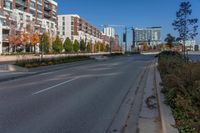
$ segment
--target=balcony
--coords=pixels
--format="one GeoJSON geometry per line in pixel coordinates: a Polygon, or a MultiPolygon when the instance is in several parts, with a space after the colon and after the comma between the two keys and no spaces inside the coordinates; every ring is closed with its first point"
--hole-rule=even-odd
{"type": "Polygon", "coordinates": [[[44,3],[48,4],[51,3],[47,0],[45,0],[44,3]]]}
{"type": "Polygon", "coordinates": [[[44,17],[49,18],[51,18],[51,14],[46,12],[44,13],[44,17]]]}
{"type": "Polygon", "coordinates": [[[2,35],[3,39],[3,42],[9,42],[9,35],[8,34],[4,34],[2,35]]]}
{"type": "Polygon", "coordinates": [[[44,6],[44,10],[47,11],[51,11],[51,7],[49,5],[45,4],[44,6]]]}
{"type": "Polygon", "coordinates": [[[25,0],[16,0],[16,8],[19,9],[23,9],[21,8],[26,9],[27,7],[27,6],[25,2],[25,0]]]}

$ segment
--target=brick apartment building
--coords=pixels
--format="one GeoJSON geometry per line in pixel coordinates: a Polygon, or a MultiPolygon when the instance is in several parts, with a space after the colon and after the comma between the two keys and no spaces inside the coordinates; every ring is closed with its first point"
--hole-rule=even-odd
{"type": "Polygon", "coordinates": [[[76,40],[80,41],[83,40],[86,42],[90,42],[94,44],[94,43],[98,42],[102,42],[102,34],[98,28],[97,28],[86,21],[78,15],[58,15],[58,28],[59,34],[63,41],[68,37],[69,38],[73,41],[76,40]]]}
{"type": "Polygon", "coordinates": [[[56,36],[57,34],[57,11],[58,5],[56,1],[54,0],[0,0],[0,53],[7,52],[9,52],[9,48],[10,46],[8,37],[12,30],[15,30],[19,32],[24,31],[27,25],[32,25],[34,32],[37,32],[41,34],[41,33],[46,32],[50,34],[50,36],[56,36]]]}

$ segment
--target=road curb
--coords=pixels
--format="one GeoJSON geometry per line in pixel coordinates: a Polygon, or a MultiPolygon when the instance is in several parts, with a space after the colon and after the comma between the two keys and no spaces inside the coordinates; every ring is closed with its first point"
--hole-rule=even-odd
{"type": "Polygon", "coordinates": [[[174,127],[176,123],[175,124],[175,120],[172,114],[171,108],[167,105],[165,103],[165,99],[164,95],[161,91],[162,88],[160,84],[162,82],[159,71],[158,72],[157,65],[158,65],[156,61],[155,68],[155,72],[154,70],[155,75],[156,91],[157,89],[158,104],[159,110],[161,123],[162,131],[162,133],[179,133],[178,129],[174,127]]]}

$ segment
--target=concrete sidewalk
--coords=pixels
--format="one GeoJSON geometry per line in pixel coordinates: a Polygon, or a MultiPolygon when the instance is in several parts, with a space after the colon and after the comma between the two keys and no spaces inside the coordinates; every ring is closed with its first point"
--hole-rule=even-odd
{"type": "Polygon", "coordinates": [[[144,91],[143,102],[142,108],[140,113],[139,124],[138,122],[139,133],[178,133],[178,129],[174,128],[175,124],[175,122],[174,118],[172,114],[171,108],[167,105],[165,103],[164,93],[163,95],[161,91],[162,89],[161,85],[160,87],[161,79],[160,74],[157,68],[157,61],[150,66],[148,77],[144,91]]]}
{"type": "Polygon", "coordinates": [[[159,116],[159,112],[157,98],[157,93],[154,80],[155,78],[154,73],[155,65],[153,62],[149,67],[149,73],[147,79],[146,86],[144,89],[143,101],[138,123],[139,133],[160,133],[161,131],[161,124],[159,116]]]}
{"type": "Polygon", "coordinates": [[[144,93],[139,97],[133,95],[131,96],[136,98],[136,100],[132,106],[126,123],[124,132],[122,133],[178,133],[178,129],[174,128],[175,122],[172,112],[170,107],[164,103],[165,101],[164,95],[161,92],[162,87],[160,85],[161,81],[160,74],[157,68],[157,60],[153,60],[147,68],[148,73],[143,76],[147,79],[146,80],[142,80],[140,81],[142,85],[138,85],[138,90],[139,90],[144,93]]]}
{"type": "Polygon", "coordinates": [[[167,105],[165,103],[165,99],[164,94],[161,93],[162,88],[160,85],[161,81],[162,82],[159,71],[158,72],[157,65],[157,60],[155,60],[155,64],[154,62],[150,67],[150,68],[146,85],[146,87],[144,90],[143,103],[142,108],[140,114],[139,124],[138,125],[139,129],[139,133],[178,133],[178,129],[174,128],[175,124],[175,122],[174,118],[172,114],[171,108],[167,105]]]}

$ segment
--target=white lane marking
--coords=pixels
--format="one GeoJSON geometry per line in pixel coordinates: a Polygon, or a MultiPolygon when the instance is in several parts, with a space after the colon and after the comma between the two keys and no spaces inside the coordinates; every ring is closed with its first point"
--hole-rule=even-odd
{"type": "Polygon", "coordinates": [[[54,73],[55,72],[48,72],[39,74],[40,75],[46,75],[54,73]]]}
{"type": "Polygon", "coordinates": [[[109,73],[107,74],[92,75],[84,75],[78,76],[66,81],[55,85],[41,90],[34,93],[32,93],[32,95],[36,95],[44,92],[57,87],[65,84],[73,81],[81,78],[95,77],[99,77],[112,76],[119,75],[119,73],[109,73]]]}
{"type": "Polygon", "coordinates": [[[73,78],[64,82],[58,84],[44,89],[36,92],[31,95],[36,95],[44,92],[54,88],[62,85],[73,81],[78,79],[80,77],[76,77],[74,78],[73,78]]]}

